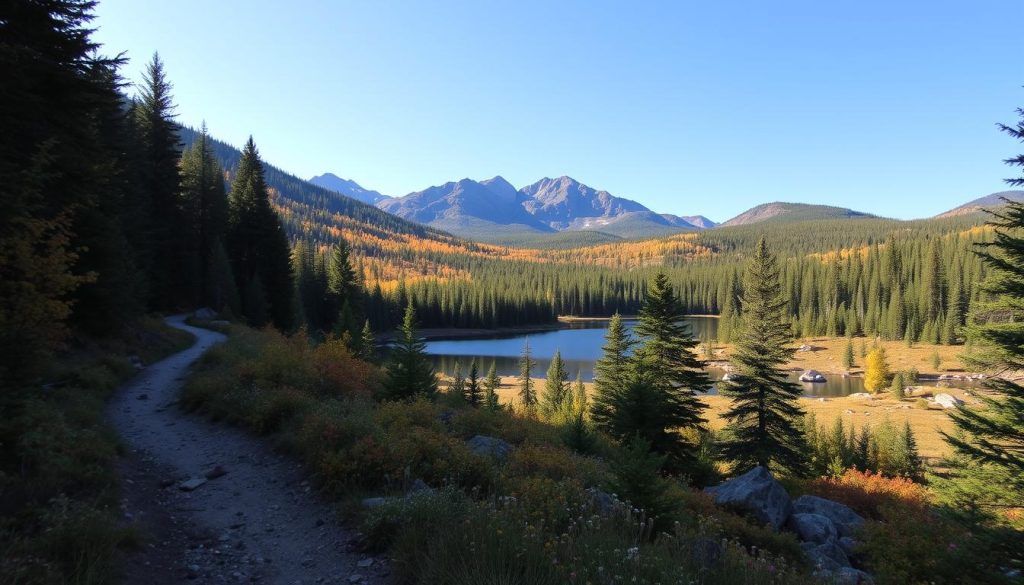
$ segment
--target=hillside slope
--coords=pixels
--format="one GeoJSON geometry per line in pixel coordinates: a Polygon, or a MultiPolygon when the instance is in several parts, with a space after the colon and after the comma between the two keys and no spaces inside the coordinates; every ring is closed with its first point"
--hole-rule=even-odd
{"type": "Polygon", "coordinates": [[[939,218],[944,218],[978,212],[987,209],[992,209],[1000,207],[1005,203],[1002,199],[1008,199],[1012,201],[1024,201],[1024,191],[1020,190],[1009,190],[995,193],[970,201],[962,205],[934,217],[939,218]]]}
{"type": "Polygon", "coordinates": [[[797,221],[851,218],[874,218],[874,215],[845,208],[798,203],[772,202],[756,206],[721,224],[721,226],[734,226],[747,225],[769,221],[777,222],[784,221],[788,222],[797,221]]]}

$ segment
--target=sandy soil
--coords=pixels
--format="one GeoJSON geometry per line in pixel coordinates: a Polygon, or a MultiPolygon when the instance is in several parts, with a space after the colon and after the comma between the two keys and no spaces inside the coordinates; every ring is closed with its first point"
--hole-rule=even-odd
{"type": "Polygon", "coordinates": [[[157,585],[168,583],[386,583],[388,572],[385,562],[360,554],[356,549],[356,533],[338,524],[334,508],[316,496],[298,463],[274,452],[266,442],[239,430],[220,426],[181,411],[177,406],[178,393],[189,366],[210,346],[223,340],[222,334],[185,325],[181,316],[167,319],[170,325],[193,333],[198,341],[189,349],[150,366],[118,391],[108,406],[108,417],[126,445],[126,455],[120,462],[124,516],[139,528],[145,541],[142,550],[124,559],[124,582],[157,585]],[[218,466],[224,473],[187,492],[181,484],[188,479],[203,479],[218,466]]]}

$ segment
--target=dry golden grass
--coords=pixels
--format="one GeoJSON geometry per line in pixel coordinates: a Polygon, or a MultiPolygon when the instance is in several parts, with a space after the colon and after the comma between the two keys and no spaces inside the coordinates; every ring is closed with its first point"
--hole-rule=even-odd
{"type": "MultiPolygon", "coordinates": [[[[858,429],[865,424],[872,426],[880,423],[887,417],[896,425],[903,425],[904,421],[909,421],[916,437],[920,454],[927,460],[934,461],[949,454],[949,449],[939,432],[951,432],[954,426],[945,411],[934,404],[922,409],[918,400],[931,393],[947,393],[964,400],[969,407],[978,401],[961,389],[918,386],[912,396],[898,402],[887,394],[875,395],[872,400],[849,397],[837,397],[821,399],[808,397],[800,400],[801,407],[809,413],[814,413],[820,426],[831,426],[836,417],[841,417],[846,428],[852,425],[858,429]]],[[[720,429],[725,424],[722,415],[729,406],[729,399],[716,395],[707,395],[700,398],[710,407],[707,414],[711,428],[720,429]]],[[[517,378],[512,376],[501,377],[501,386],[498,392],[500,401],[505,404],[519,404],[517,378]]],[[[544,378],[534,378],[536,391],[541,394],[544,384],[544,378]]],[[[593,389],[593,385],[587,382],[586,387],[589,394],[593,389]]]]}
{"type": "MultiPolygon", "coordinates": [[[[902,341],[887,341],[870,338],[853,338],[854,366],[849,372],[857,374],[862,372],[864,358],[860,355],[863,343],[870,350],[876,342],[884,348],[892,371],[916,369],[923,375],[939,375],[952,372],[964,372],[960,357],[964,350],[963,346],[932,345],[915,343],[911,348],[902,341]],[[940,357],[940,366],[937,371],[932,365],[932,355],[937,350],[940,357]]],[[[833,338],[827,337],[812,337],[798,340],[794,344],[798,346],[805,344],[814,347],[813,351],[797,352],[792,361],[787,365],[791,368],[804,370],[813,369],[828,373],[843,372],[842,359],[848,340],[844,337],[833,338]]],[[[727,359],[732,345],[718,345],[716,349],[715,360],[727,359]]]]}

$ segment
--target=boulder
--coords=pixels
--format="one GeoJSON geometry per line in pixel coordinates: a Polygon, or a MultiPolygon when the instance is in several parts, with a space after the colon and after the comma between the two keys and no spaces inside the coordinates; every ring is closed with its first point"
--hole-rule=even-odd
{"type": "Polygon", "coordinates": [[[511,454],[512,446],[504,440],[492,437],[481,435],[476,435],[468,441],[468,445],[473,452],[479,455],[491,457],[499,461],[504,461],[511,454]]]}
{"type": "Polygon", "coordinates": [[[857,549],[860,544],[854,537],[844,536],[839,538],[837,542],[842,550],[850,557],[855,556],[857,552],[857,549]]]}
{"type": "Polygon", "coordinates": [[[618,507],[623,504],[617,498],[598,488],[590,488],[586,491],[591,495],[593,503],[598,513],[605,516],[610,515],[618,507]]]}
{"type": "Polygon", "coordinates": [[[746,473],[716,486],[706,488],[705,492],[713,496],[717,504],[746,511],[762,522],[769,524],[776,530],[780,529],[792,512],[793,506],[784,487],[774,479],[766,468],[758,466],[746,473]]]}
{"type": "Polygon", "coordinates": [[[944,409],[955,408],[964,404],[964,401],[949,394],[945,393],[941,393],[934,396],[935,403],[941,405],[944,409]]]}
{"type": "Polygon", "coordinates": [[[830,541],[834,541],[838,535],[837,530],[831,519],[826,516],[814,513],[794,513],[789,518],[787,522],[787,527],[795,532],[802,541],[823,544],[830,541]]]}
{"type": "Polygon", "coordinates": [[[837,571],[845,567],[850,567],[849,561],[846,555],[834,540],[813,546],[804,546],[806,555],[811,562],[813,566],[820,570],[829,571],[837,571]]]}
{"type": "Polygon", "coordinates": [[[800,497],[793,502],[793,512],[799,514],[816,514],[824,516],[831,520],[840,536],[853,536],[857,529],[864,523],[864,519],[848,507],[842,504],[823,498],[811,495],[805,495],[800,497]]]}
{"type": "Polygon", "coordinates": [[[821,373],[817,371],[812,369],[804,372],[799,378],[800,382],[817,383],[823,383],[827,381],[825,377],[821,373]]]}
{"type": "Polygon", "coordinates": [[[834,582],[838,585],[873,585],[874,581],[868,573],[851,567],[842,567],[834,572],[834,582]]]}

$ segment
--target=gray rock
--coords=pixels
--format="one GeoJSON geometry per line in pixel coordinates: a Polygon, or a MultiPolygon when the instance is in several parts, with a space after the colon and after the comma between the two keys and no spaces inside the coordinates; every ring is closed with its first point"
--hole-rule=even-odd
{"type": "Polygon", "coordinates": [[[190,492],[205,484],[208,480],[204,478],[192,478],[187,480],[180,483],[178,487],[182,491],[190,492]]]}
{"type": "Polygon", "coordinates": [[[366,558],[358,561],[356,565],[360,568],[368,568],[374,565],[374,558],[366,558]]]}
{"type": "Polygon", "coordinates": [[[812,369],[804,372],[799,378],[800,382],[818,383],[822,383],[826,382],[826,378],[819,372],[812,369]]]}
{"type": "Polygon", "coordinates": [[[828,571],[837,571],[842,568],[850,566],[848,558],[839,546],[833,541],[810,547],[805,547],[805,551],[808,558],[817,569],[828,571]]]}
{"type": "Polygon", "coordinates": [[[370,497],[362,500],[362,507],[370,509],[380,507],[386,503],[386,498],[382,497],[370,497]]]}
{"type": "Polygon", "coordinates": [[[792,512],[793,506],[784,487],[774,479],[766,468],[758,466],[748,472],[714,487],[705,488],[705,492],[713,496],[717,504],[747,511],[760,521],[769,524],[777,530],[783,525],[792,512]]]}
{"type": "Polygon", "coordinates": [[[479,455],[491,457],[499,461],[504,461],[511,454],[512,446],[504,440],[492,437],[481,435],[476,435],[468,441],[468,445],[473,452],[479,455]]]}
{"type": "Polygon", "coordinates": [[[591,488],[587,490],[592,497],[595,506],[598,512],[602,515],[610,515],[621,503],[615,497],[600,489],[596,488],[591,488]]]}
{"type": "Polygon", "coordinates": [[[864,519],[848,507],[842,504],[823,498],[811,495],[805,495],[793,501],[793,513],[801,513],[818,514],[829,518],[835,526],[840,536],[853,536],[858,528],[864,523],[864,519]]]}
{"type": "Polygon", "coordinates": [[[849,556],[854,556],[856,552],[857,548],[860,544],[856,539],[848,536],[844,536],[839,538],[837,542],[842,550],[849,556]]]}
{"type": "Polygon", "coordinates": [[[964,401],[949,394],[945,393],[935,394],[934,401],[945,409],[955,408],[964,404],[964,401]]]}
{"type": "Polygon", "coordinates": [[[787,522],[787,527],[797,533],[801,540],[818,544],[822,544],[837,539],[837,530],[833,522],[826,516],[814,513],[794,513],[789,518],[787,522]]]}
{"type": "Polygon", "coordinates": [[[873,578],[866,572],[850,567],[842,567],[834,572],[834,580],[837,585],[874,585],[873,578]]]}

